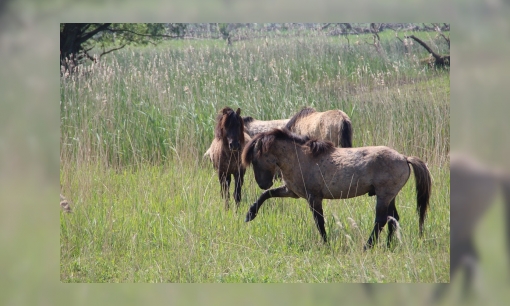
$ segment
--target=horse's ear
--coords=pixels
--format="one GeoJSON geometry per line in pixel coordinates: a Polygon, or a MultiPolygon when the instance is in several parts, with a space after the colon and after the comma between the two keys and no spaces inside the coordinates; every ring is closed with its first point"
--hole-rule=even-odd
{"type": "Polygon", "coordinates": [[[237,108],[236,113],[239,117],[241,113],[241,109],[239,108],[237,108]]]}
{"type": "Polygon", "coordinates": [[[223,115],[227,114],[229,110],[230,109],[226,107],[225,106],[222,110],[223,115]]]}

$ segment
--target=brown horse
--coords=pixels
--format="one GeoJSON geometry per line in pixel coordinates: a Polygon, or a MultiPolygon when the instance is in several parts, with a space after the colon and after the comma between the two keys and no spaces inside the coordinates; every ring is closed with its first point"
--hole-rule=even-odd
{"type": "Polygon", "coordinates": [[[428,206],[431,189],[431,177],[425,163],[416,157],[407,157],[388,147],[335,148],[333,143],[320,141],[297,135],[287,130],[276,129],[269,132],[256,135],[244,148],[242,156],[243,166],[253,165],[256,181],[260,188],[267,189],[273,185],[273,175],[277,166],[281,169],[285,186],[264,191],[250,208],[245,219],[246,222],[253,220],[264,201],[272,197],[305,198],[308,202],[318,229],[324,241],[327,242],[322,205],[322,199],[345,199],[368,194],[377,196],[375,225],[366,245],[365,249],[373,246],[385,224],[389,222],[388,246],[390,243],[399,217],[395,205],[395,198],[410,176],[409,163],[413,167],[416,181],[417,203],[420,237],[423,232],[423,225],[428,206]]]}
{"type": "Polygon", "coordinates": [[[241,153],[246,143],[251,138],[244,131],[244,126],[240,115],[241,111],[239,107],[235,113],[230,107],[224,107],[218,114],[216,119],[215,136],[210,147],[206,153],[210,156],[212,162],[214,167],[217,171],[221,187],[221,194],[225,201],[225,209],[229,208],[229,188],[232,174],[234,177],[234,198],[238,208],[241,199],[241,188],[243,184],[246,169],[241,162],[241,153]]]}
{"type": "Polygon", "coordinates": [[[351,121],[347,114],[340,110],[330,110],[323,112],[318,112],[314,109],[309,107],[305,107],[289,119],[271,120],[267,121],[257,120],[251,117],[243,117],[243,121],[247,132],[252,137],[259,133],[268,132],[275,128],[286,128],[298,134],[321,140],[327,140],[333,142],[334,146],[348,147],[352,147],[352,137],[353,133],[351,121]]]}

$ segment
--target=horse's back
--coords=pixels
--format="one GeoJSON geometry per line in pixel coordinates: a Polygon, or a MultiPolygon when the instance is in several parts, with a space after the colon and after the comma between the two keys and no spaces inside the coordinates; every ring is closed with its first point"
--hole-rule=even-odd
{"type": "Polygon", "coordinates": [[[257,134],[267,132],[275,128],[282,128],[286,125],[289,120],[290,119],[283,119],[279,120],[271,120],[267,121],[259,120],[253,120],[249,122],[245,123],[245,129],[247,133],[251,136],[253,136],[257,134]]]}
{"type": "Polygon", "coordinates": [[[305,154],[298,159],[304,167],[291,167],[286,171],[288,176],[284,176],[285,184],[298,195],[304,197],[308,190],[329,199],[350,198],[369,193],[396,195],[409,178],[410,170],[405,156],[388,147],[379,146],[377,147],[339,148],[314,157],[310,154],[305,154]],[[303,186],[303,177],[305,181],[303,186]]]}
{"type": "Polygon", "coordinates": [[[333,170],[338,172],[338,180],[347,183],[358,190],[357,195],[375,191],[380,194],[384,192],[393,193],[397,193],[405,184],[409,178],[410,172],[406,157],[395,150],[385,146],[374,146],[370,147],[348,148],[337,148],[332,154],[331,158],[338,167],[333,170]]]}
{"type": "Polygon", "coordinates": [[[368,147],[348,148],[340,148],[336,150],[343,153],[343,157],[358,165],[366,165],[370,171],[385,172],[391,173],[394,175],[394,170],[404,168],[408,169],[407,158],[406,156],[391,148],[386,146],[366,146],[368,147]]]}

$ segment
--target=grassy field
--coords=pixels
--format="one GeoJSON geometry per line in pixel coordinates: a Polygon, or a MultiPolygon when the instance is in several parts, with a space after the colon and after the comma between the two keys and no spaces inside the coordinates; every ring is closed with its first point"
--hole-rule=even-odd
{"type": "MultiPolygon", "coordinates": [[[[362,37],[340,38],[314,34],[297,37],[274,37],[237,42],[228,47],[215,41],[171,41],[155,48],[131,48],[114,53],[99,64],[83,66],[79,73],[61,76],[61,151],[60,178],[62,193],[72,201],[73,214],[61,213],[61,282],[406,282],[449,282],[449,93],[449,71],[430,69],[419,62],[428,55],[418,46],[412,46],[410,54],[405,54],[401,41],[384,35],[379,51],[362,37]],[[384,245],[386,236],[384,230],[380,245],[367,253],[361,250],[373,226],[375,199],[367,196],[346,200],[325,200],[326,229],[331,240],[330,246],[323,246],[305,199],[270,199],[253,222],[244,223],[245,212],[262,191],[257,186],[251,169],[247,171],[240,210],[224,211],[220,187],[211,164],[201,158],[212,140],[215,114],[222,106],[241,107],[242,113],[260,119],[288,118],[304,106],[312,106],[320,111],[336,108],[344,110],[352,119],[354,131],[354,146],[388,145],[406,155],[416,155],[427,162],[433,175],[433,192],[423,240],[419,238],[413,177],[397,197],[397,208],[401,217],[401,239],[389,250],[384,245]]],[[[418,33],[442,53],[447,53],[440,41],[424,33],[418,33]]]]}

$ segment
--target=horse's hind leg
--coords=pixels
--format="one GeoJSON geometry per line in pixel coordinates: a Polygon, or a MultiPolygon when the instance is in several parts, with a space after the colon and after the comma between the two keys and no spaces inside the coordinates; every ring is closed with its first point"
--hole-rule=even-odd
{"type": "Polygon", "coordinates": [[[372,247],[377,243],[380,232],[387,222],[388,212],[388,208],[390,201],[383,198],[379,196],[377,196],[375,225],[372,232],[364,248],[365,250],[372,247]]]}
{"type": "Polygon", "coordinates": [[[310,209],[312,211],[315,223],[322,237],[324,242],[327,243],[327,237],[324,224],[324,220],[322,204],[322,198],[313,196],[314,195],[309,195],[308,201],[310,209]]]}
{"type": "Polygon", "coordinates": [[[395,219],[390,219],[388,222],[388,231],[387,246],[388,248],[392,245],[391,244],[393,238],[394,232],[397,228],[397,223],[399,220],[399,216],[395,206],[395,197],[390,203],[388,207],[388,217],[391,217],[395,219]]]}

